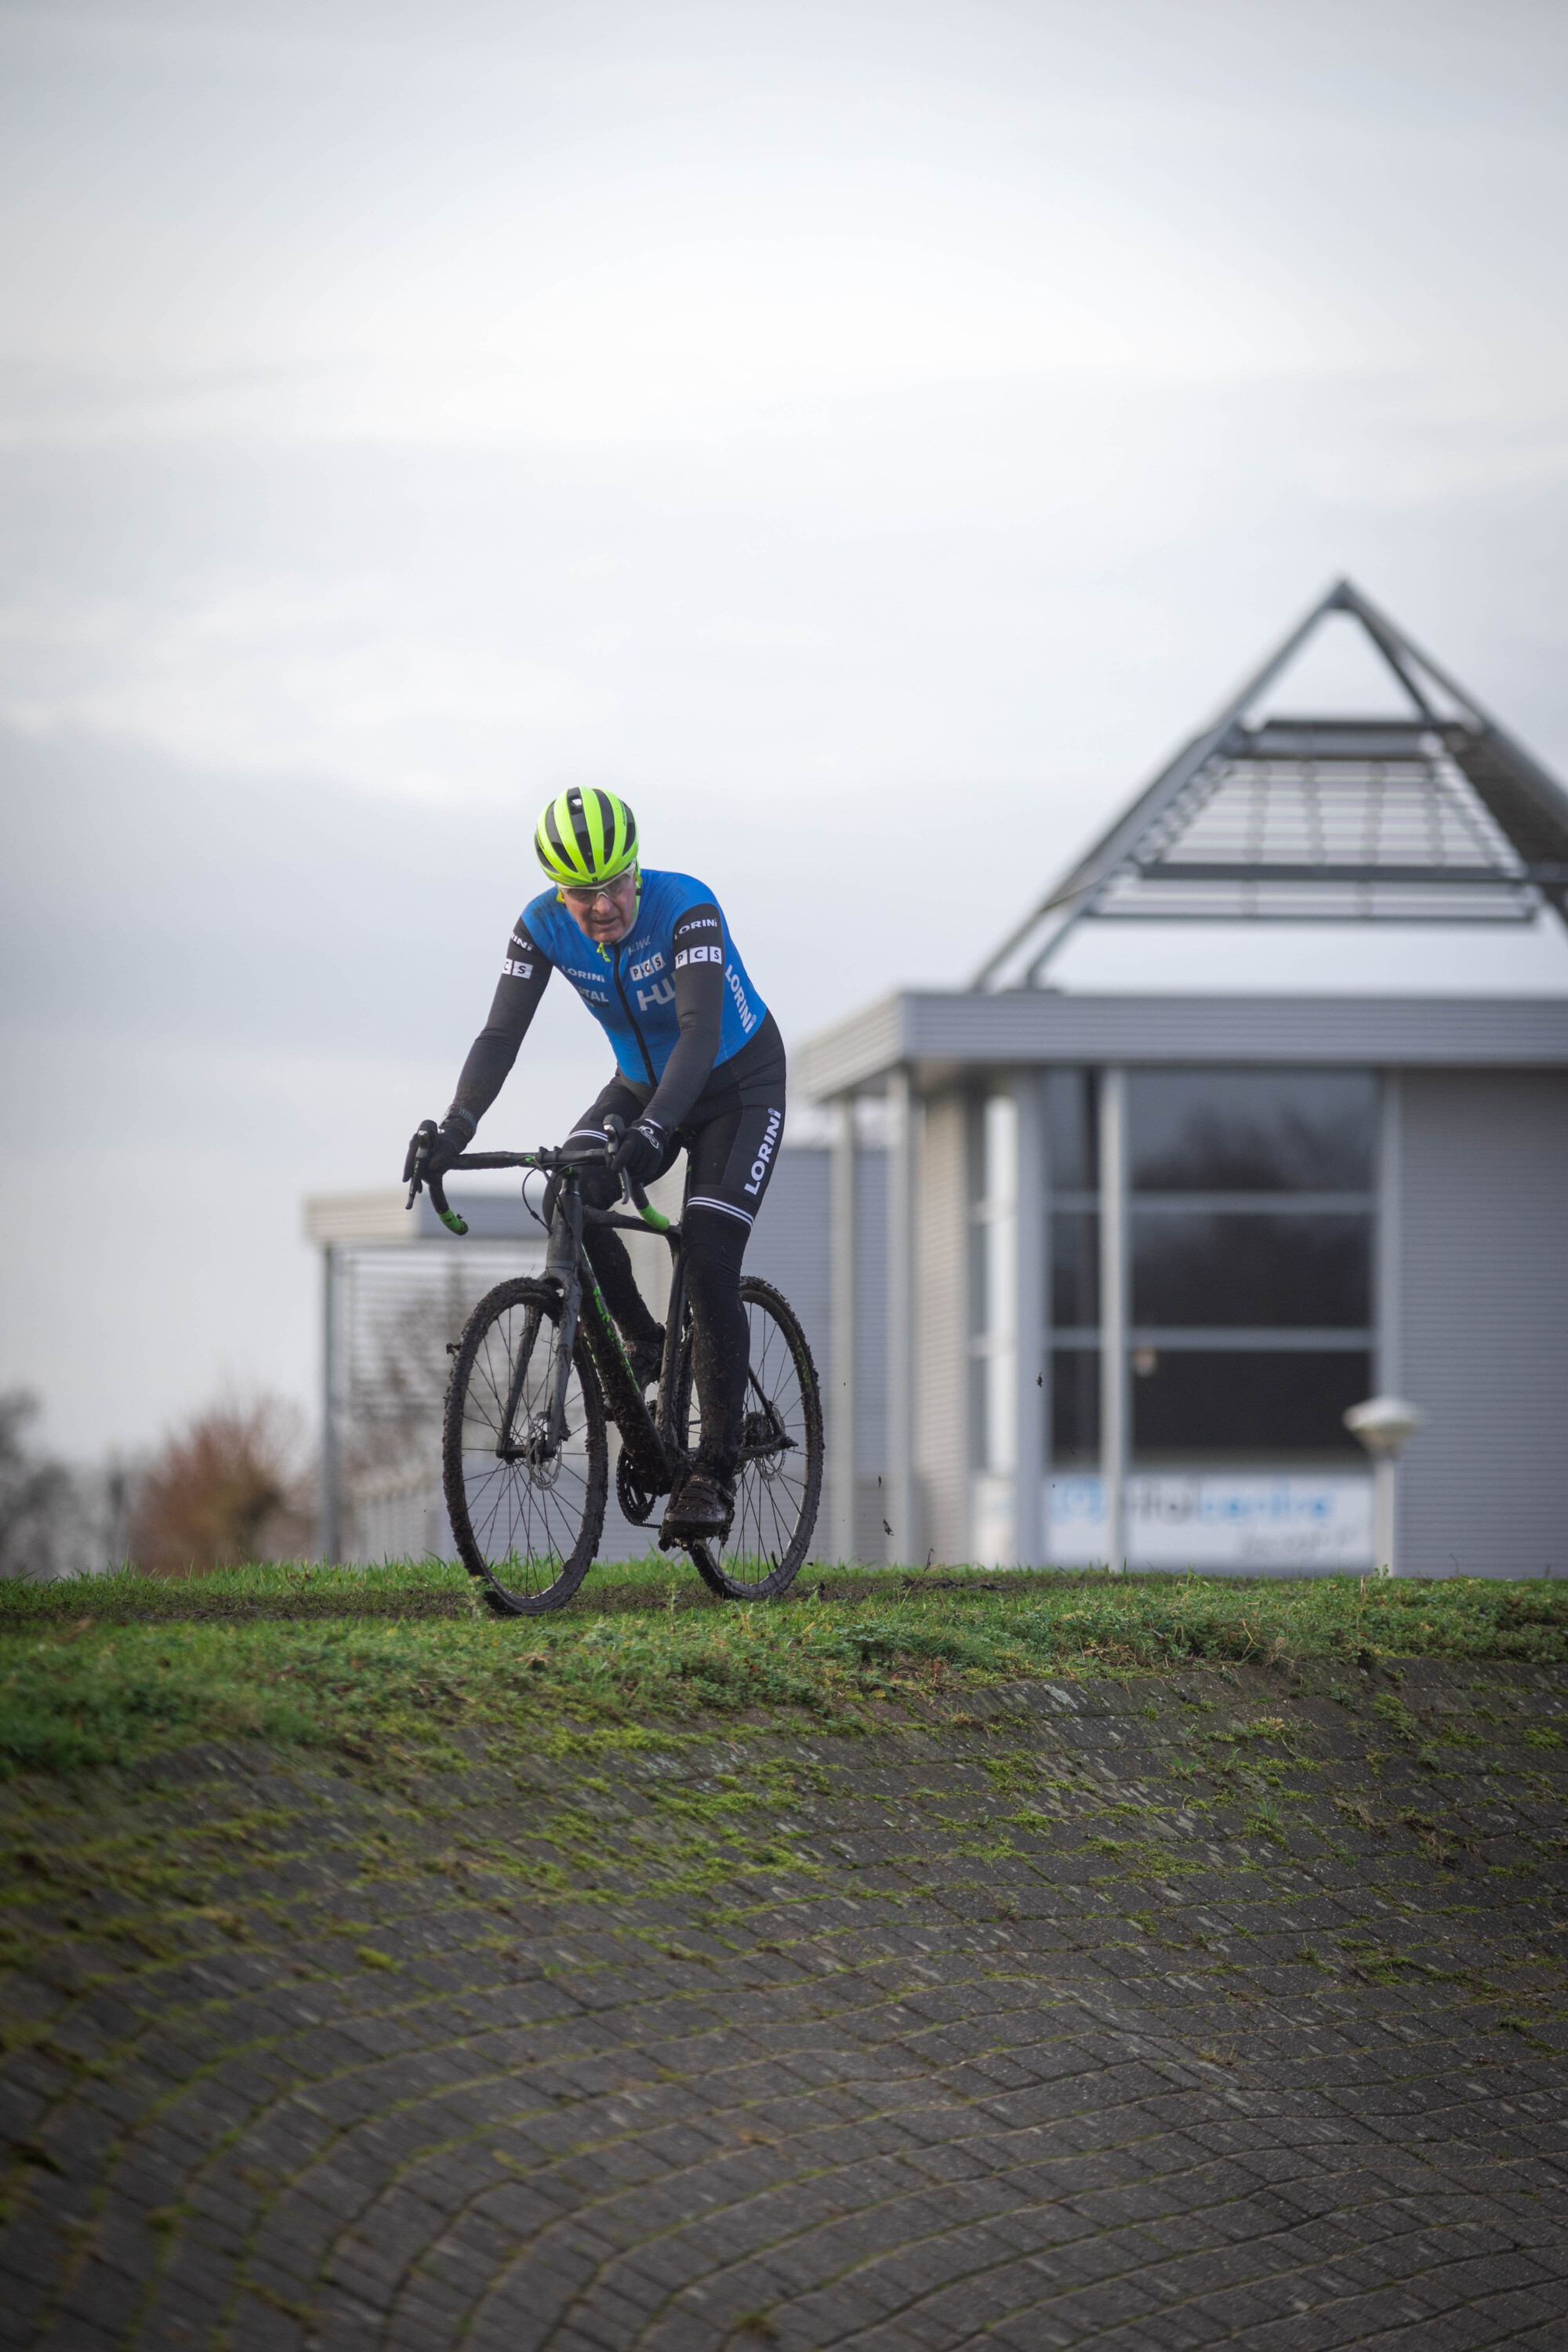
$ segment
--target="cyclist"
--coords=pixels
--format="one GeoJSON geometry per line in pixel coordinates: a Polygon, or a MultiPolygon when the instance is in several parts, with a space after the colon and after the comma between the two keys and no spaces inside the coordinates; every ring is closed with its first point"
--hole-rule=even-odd
{"type": "MultiPolygon", "coordinates": [[[[627,803],[605,790],[572,788],[552,799],[539,818],[533,846],[551,887],[526,906],[510,936],[488,1022],[474,1041],[426,1167],[438,1176],[465,1150],[510,1072],[552,973],[558,969],[612,1040],[617,1069],[567,1138],[603,1141],[611,1113],[626,1126],[611,1169],[584,1175],[584,1194],[592,1206],[609,1207],[619,1195],[623,1170],[646,1187],[687,1150],[690,1165],[682,1227],[702,1433],[693,1466],[668,1504],[661,1533],[675,1540],[724,1534],[730,1523],[743,1420],[749,1328],[738,1290],[742,1255],[775,1162],[785,1118],[785,1055],[778,1027],[747,975],[720,905],[706,885],[682,873],[640,869],[636,820],[627,803]]],[[[601,1291],[626,1341],[635,1373],[645,1385],[659,1375],[664,1335],[640,1295],[624,1242],[616,1230],[589,1225],[584,1243],[601,1291]]],[[[404,1173],[412,1174],[417,1135],[404,1173]]]]}

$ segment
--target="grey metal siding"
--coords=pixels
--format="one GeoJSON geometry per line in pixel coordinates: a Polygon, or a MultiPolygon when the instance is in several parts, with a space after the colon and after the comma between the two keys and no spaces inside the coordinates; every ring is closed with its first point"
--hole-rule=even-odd
{"type": "Polygon", "coordinates": [[[918,1286],[915,1416],[916,1460],[927,1542],[939,1560],[955,1564],[969,1557],[969,1262],[971,1233],[966,1097],[956,1091],[927,1101],[919,1174],[916,1256],[918,1286]]]}
{"type": "Polygon", "coordinates": [[[900,1058],[901,1026],[906,996],[895,994],[881,999],[799,1045],[791,1044],[791,1085],[807,1100],[824,1100],[859,1083],[869,1071],[883,1073],[900,1058]]]}
{"type": "Polygon", "coordinates": [[[855,1422],[857,1466],[855,1556],[864,1561],[879,1562],[885,1558],[883,1476],[886,1469],[887,1412],[887,1361],[888,1153],[862,1145],[856,1152],[856,1289],[854,1317],[856,1381],[855,1422]]]}
{"type": "Polygon", "coordinates": [[[1401,1373],[1404,1390],[1428,1417],[1403,1461],[1399,1553],[1406,1573],[1534,1576],[1568,1570],[1568,1081],[1559,1075],[1459,1070],[1439,1073],[1405,1071],[1401,1077],[1401,1373]]]}
{"type": "MultiPolygon", "coordinates": [[[[856,1154],[856,1430],[857,1483],[854,1557],[879,1562],[884,1554],[881,1476],[885,1474],[886,1410],[886,1152],[862,1145],[856,1154]]],[[[823,1146],[784,1147],[745,1256],[745,1272],[761,1276],[782,1290],[801,1317],[821,1382],[826,1380],[830,1360],[829,1150],[823,1146]]],[[[828,1539],[826,1496],[814,1541],[814,1555],[825,1556],[828,1539]]]]}
{"type": "Polygon", "coordinates": [[[777,1157],[773,1174],[746,1251],[743,1272],[763,1277],[784,1293],[802,1322],[821,1380],[825,1378],[829,1354],[829,1267],[827,1245],[829,1202],[829,1155],[825,1147],[795,1147],[786,1143],[777,1157]]]}

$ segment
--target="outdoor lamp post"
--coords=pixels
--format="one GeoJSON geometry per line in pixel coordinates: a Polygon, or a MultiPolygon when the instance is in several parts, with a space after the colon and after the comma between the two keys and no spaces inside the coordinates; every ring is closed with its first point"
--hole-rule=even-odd
{"type": "Polygon", "coordinates": [[[1391,1576],[1395,1574],[1395,1528],[1396,1459],[1401,1450],[1424,1422],[1423,1412],[1405,1399],[1381,1395],[1351,1407],[1342,1415],[1343,1422],[1371,1454],[1374,1462],[1373,1523],[1374,1569],[1391,1576]]]}

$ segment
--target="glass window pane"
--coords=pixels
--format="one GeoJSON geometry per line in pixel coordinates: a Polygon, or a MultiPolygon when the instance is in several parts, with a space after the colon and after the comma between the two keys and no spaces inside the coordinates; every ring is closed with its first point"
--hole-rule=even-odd
{"type": "Polygon", "coordinates": [[[1338,1454],[1364,1461],[1362,1450],[1342,1425],[1342,1411],[1371,1394],[1371,1360],[1365,1353],[1134,1350],[1131,1385],[1134,1446],[1140,1463],[1194,1455],[1209,1458],[1245,1454],[1338,1454]]]}
{"type": "Polygon", "coordinates": [[[1142,1326],[1253,1327],[1367,1327],[1372,1319],[1372,1231],[1370,1215],[1188,1214],[1134,1211],[1131,1220],[1132,1321],[1142,1326]]]}
{"type": "Polygon", "coordinates": [[[1372,1187],[1376,1117],[1376,1079],[1371,1073],[1144,1071],[1132,1073],[1129,1082],[1131,1180],[1135,1191],[1368,1190],[1372,1187]]]}
{"type": "Polygon", "coordinates": [[[1051,1428],[1051,1458],[1058,1465],[1084,1468],[1098,1465],[1100,1444],[1100,1351],[1096,1349],[1057,1349],[1052,1352],[1051,1428]]]}
{"type": "Polygon", "coordinates": [[[1056,1069],[1047,1073],[1046,1099],[1050,1183],[1060,1191],[1092,1191],[1098,1187],[1097,1074],[1091,1069],[1056,1069]]]}
{"type": "Polygon", "coordinates": [[[1056,1328],[1096,1326],[1100,1317],[1099,1252],[1100,1219],[1094,1213],[1059,1212],[1051,1217],[1051,1321],[1056,1328]]]}

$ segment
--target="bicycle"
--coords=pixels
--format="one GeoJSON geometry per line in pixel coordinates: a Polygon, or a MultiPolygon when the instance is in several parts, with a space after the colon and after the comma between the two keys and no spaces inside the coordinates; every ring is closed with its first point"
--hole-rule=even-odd
{"type": "MultiPolygon", "coordinates": [[[[616,1493],[626,1517],[645,1526],[660,1496],[676,1491],[693,1461],[701,1434],[679,1224],[652,1208],[643,1189],[623,1176],[622,1200],[637,1216],[591,1207],[582,1194],[583,1172],[610,1164],[620,1122],[607,1121],[605,1147],[462,1154],[452,1165],[460,1170],[534,1170],[549,1177],[544,1274],[505,1280],[479,1300],[452,1349],[443,1425],[443,1491],[458,1554],[498,1614],[536,1614],[563,1606],[581,1586],[601,1538],[608,1490],[608,1420],[621,1434],[616,1493]],[[584,1227],[595,1223],[663,1234],[671,1251],[671,1277],[657,1403],[650,1412],[582,1244],[584,1227]]],[[[746,1407],[731,1526],[726,1535],[681,1542],[706,1583],[722,1598],[758,1601],[784,1592],[805,1558],[819,1506],[824,1460],[823,1412],[815,1363],[798,1318],[780,1292],[761,1278],[743,1276],[740,1287],[750,1334],[746,1407]]],[[[426,1187],[440,1221],[458,1235],[468,1228],[447,1202],[440,1176],[426,1176],[417,1156],[407,1205],[426,1187]]]]}

